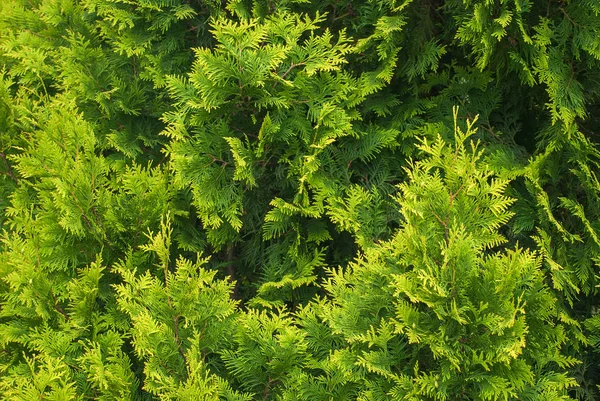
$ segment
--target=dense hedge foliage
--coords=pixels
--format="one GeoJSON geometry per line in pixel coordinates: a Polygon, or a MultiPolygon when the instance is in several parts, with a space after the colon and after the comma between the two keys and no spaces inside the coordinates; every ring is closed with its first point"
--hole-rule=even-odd
{"type": "Polygon", "coordinates": [[[506,400],[600,400],[600,1],[588,0],[2,0],[0,10],[0,398],[8,400],[506,400]]]}

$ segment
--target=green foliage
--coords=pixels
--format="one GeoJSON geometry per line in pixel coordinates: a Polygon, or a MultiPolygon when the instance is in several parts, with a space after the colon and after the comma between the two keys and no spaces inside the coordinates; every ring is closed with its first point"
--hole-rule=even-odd
{"type": "Polygon", "coordinates": [[[226,0],[7,0],[0,3],[0,387],[3,399],[102,400],[599,400],[600,334],[598,291],[600,280],[600,119],[600,8],[597,1],[481,0],[226,0]]]}
{"type": "MultiPolygon", "coordinates": [[[[497,230],[512,217],[508,210],[514,200],[503,195],[509,181],[498,178],[481,159],[482,151],[466,138],[473,134],[473,123],[469,121],[466,133],[456,127],[456,146],[450,147],[441,139],[419,146],[427,157],[411,166],[408,180],[399,187],[400,193],[397,199],[403,218],[403,223],[392,239],[368,250],[345,270],[332,270],[330,279],[325,286],[330,295],[330,305],[319,305],[317,312],[333,334],[343,337],[345,344],[337,351],[347,354],[345,368],[351,372],[356,384],[356,399],[433,399],[437,400],[454,399],[567,399],[566,390],[576,384],[564,370],[578,361],[564,353],[569,332],[579,332],[578,324],[560,317],[562,313],[550,288],[545,284],[539,256],[520,248],[505,248],[506,240],[497,230]]],[[[324,393],[318,397],[306,394],[299,399],[325,399],[324,393]]]]}

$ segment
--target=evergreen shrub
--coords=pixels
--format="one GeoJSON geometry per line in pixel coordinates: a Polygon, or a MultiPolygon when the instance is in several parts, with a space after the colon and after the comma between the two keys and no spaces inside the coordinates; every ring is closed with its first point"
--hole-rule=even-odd
{"type": "Polygon", "coordinates": [[[600,1],[588,0],[2,0],[0,8],[0,400],[38,400],[600,400],[600,1]]]}

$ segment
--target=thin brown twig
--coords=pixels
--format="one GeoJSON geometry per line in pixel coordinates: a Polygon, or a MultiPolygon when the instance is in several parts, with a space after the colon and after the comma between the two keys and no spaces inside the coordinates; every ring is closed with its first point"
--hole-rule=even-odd
{"type": "Polygon", "coordinates": [[[54,309],[64,316],[67,321],[71,319],[70,318],[68,315],[60,305],[57,299],[52,290],[50,290],[50,294],[53,299],[54,303],[54,309]]]}
{"type": "Polygon", "coordinates": [[[263,395],[263,399],[265,400],[268,398],[270,390],[270,387],[273,382],[273,381],[270,375],[268,378],[268,381],[265,387],[263,395]]]}
{"type": "Polygon", "coordinates": [[[560,7],[558,8],[571,23],[572,24],[577,27],[582,28],[582,26],[578,23],[574,21],[564,9],[563,7],[560,7]]]}
{"type": "Polygon", "coordinates": [[[7,170],[7,171],[3,173],[7,175],[14,181],[18,184],[19,182],[18,178],[17,178],[12,169],[12,168],[9,163],[4,152],[0,152],[0,157],[3,161],[5,165],[7,170]]]}
{"type": "MultiPolygon", "coordinates": [[[[292,63],[290,66],[280,77],[282,80],[296,67],[305,65],[305,62],[301,62],[297,63],[292,63]]],[[[279,82],[275,82],[273,86],[273,88],[274,90],[277,86],[279,82]]]]}
{"type": "Polygon", "coordinates": [[[187,359],[181,345],[182,344],[179,332],[179,318],[182,316],[179,314],[173,318],[174,322],[174,332],[179,354],[180,354],[183,359],[185,366],[188,366],[187,361],[187,359]]]}

